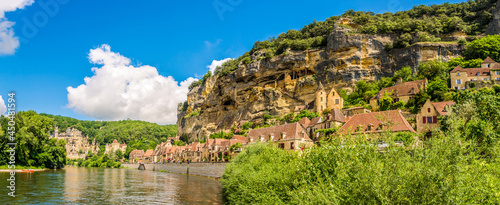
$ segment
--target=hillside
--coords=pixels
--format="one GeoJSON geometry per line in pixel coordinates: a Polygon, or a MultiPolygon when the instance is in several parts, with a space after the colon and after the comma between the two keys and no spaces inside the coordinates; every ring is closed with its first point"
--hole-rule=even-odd
{"type": "Polygon", "coordinates": [[[176,125],[159,125],[152,123],[141,121],[126,120],[118,121],[85,121],[72,118],[41,113],[40,115],[48,117],[52,119],[54,124],[50,131],[53,132],[55,126],[58,126],[60,131],[65,131],[67,127],[75,128],[81,131],[83,135],[89,135],[89,141],[95,140],[101,145],[101,151],[106,143],[111,143],[115,138],[121,143],[126,143],[130,147],[140,147],[144,149],[153,148],[158,144],[167,140],[168,137],[175,137],[177,133],[176,129],[176,125]]]}
{"type": "Polygon", "coordinates": [[[314,95],[320,81],[328,91],[333,88],[351,91],[359,80],[370,82],[377,81],[385,77],[392,77],[396,71],[408,65],[415,73],[420,64],[438,59],[446,61],[461,55],[465,48],[464,42],[479,38],[485,34],[498,34],[498,19],[500,9],[495,7],[496,0],[479,0],[455,4],[447,4],[427,6],[417,6],[408,11],[393,13],[375,14],[371,12],[357,12],[350,10],[339,16],[334,16],[322,22],[314,22],[300,30],[290,30],[266,41],[256,42],[251,50],[239,58],[229,61],[218,67],[213,75],[209,73],[201,80],[191,85],[187,101],[178,107],[178,134],[193,139],[200,139],[213,133],[224,131],[229,132],[234,124],[240,121],[251,121],[262,124],[264,115],[279,117],[295,111],[299,107],[308,105],[315,99],[314,95]]]}

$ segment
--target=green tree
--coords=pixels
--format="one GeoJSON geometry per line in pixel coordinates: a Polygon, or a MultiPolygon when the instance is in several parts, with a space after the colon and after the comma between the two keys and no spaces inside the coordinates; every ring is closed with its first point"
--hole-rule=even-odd
{"type": "Polygon", "coordinates": [[[497,62],[500,61],[500,35],[489,35],[473,41],[467,44],[465,51],[464,50],[463,54],[466,60],[476,59],[484,59],[489,56],[490,57],[497,62]]]}
{"type": "Polygon", "coordinates": [[[404,82],[408,82],[413,80],[413,71],[410,66],[406,66],[402,68],[394,73],[393,80],[395,82],[399,79],[401,78],[403,81],[404,82]]]}

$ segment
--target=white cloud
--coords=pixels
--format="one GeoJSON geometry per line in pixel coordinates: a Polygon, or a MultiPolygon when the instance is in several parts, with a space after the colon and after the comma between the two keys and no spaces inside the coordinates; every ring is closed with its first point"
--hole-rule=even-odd
{"type": "Polygon", "coordinates": [[[14,37],[14,32],[12,27],[15,23],[7,20],[4,13],[14,11],[18,9],[22,9],[33,4],[35,0],[3,0],[0,4],[0,55],[10,55],[15,53],[15,51],[19,46],[19,39],[16,37],[14,37]]]}
{"type": "Polygon", "coordinates": [[[209,69],[213,74],[217,66],[220,66],[225,62],[232,59],[233,58],[225,58],[227,59],[219,60],[213,60],[211,64],[212,65],[208,65],[207,68],[209,68],[209,69]]]}
{"type": "Polygon", "coordinates": [[[188,91],[188,86],[197,79],[189,78],[179,84],[172,76],[165,77],[160,75],[156,68],[147,65],[136,67],[132,65],[130,59],[112,51],[109,45],[103,45],[98,48],[90,50],[89,59],[91,63],[102,65],[100,68],[96,67],[92,68],[93,76],[84,78],[85,83],[75,88],[71,87],[67,87],[68,95],[68,107],[72,108],[77,112],[101,120],[120,120],[128,118],[152,122],[160,124],[172,124],[176,122],[177,118],[177,105],[186,100],[188,91]]]}
{"type": "Polygon", "coordinates": [[[6,114],[5,113],[7,110],[5,103],[2,96],[0,94],[0,115],[6,114]]]}

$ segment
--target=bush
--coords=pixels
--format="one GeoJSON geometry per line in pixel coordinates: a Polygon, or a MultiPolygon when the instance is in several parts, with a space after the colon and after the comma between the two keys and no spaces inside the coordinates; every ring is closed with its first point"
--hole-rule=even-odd
{"type": "MultiPolygon", "coordinates": [[[[471,142],[454,136],[438,135],[426,142],[424,148],[413,148],[402,146],[394,146],[393,141],[387,140],[389,147],[380,152],[378,146],[366,140],[364,136],[352,136],[328,142],[324,142],[304,152],[299,157],[298,153],[281,150],[269,145],[257,144],[246,149],[228,165],[222,177],[223,194],[230,204],[429,204],[489,204],[500,203],[500,198],[496,196],[500,190],[499,166],[498,162],[491,163],[479,157],[480,153],[472,146],[471,142]]],[[[379,136],[400,140],[411,145],[413,135],[400,133],[396,136],[379,136]]]]}
{"type": "Polygon", "coordinates": [[[408,33],[404,33],[406,34],[402,34],[394,43],[394,48],[404,48],[409,47],[412,43],[412,36],[408,33]]]}
{"type": "Polygon", "coordinates": [[[460,38],[462,39],[459,39],[457,43],[460,45],[466,45],[467,43],[466,39],[460,38]]]}

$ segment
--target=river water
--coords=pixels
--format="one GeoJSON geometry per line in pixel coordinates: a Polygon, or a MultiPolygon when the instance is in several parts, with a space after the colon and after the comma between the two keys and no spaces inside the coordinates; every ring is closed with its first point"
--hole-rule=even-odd
{"type": "Polygon", "coordinates": [[[9,189],[7,180],[10,176],[9,173],[0,173],[0,204],[222,204],[221,189],[220,183],[215,179],[204,177],[148,171],[143,171],[132,169],[78,168],[80,167],[66,167],[65,169],[56,171],[47,171],[28,174],[29,173],[16,173],[16,197],[8,196],[9,189]]]}

